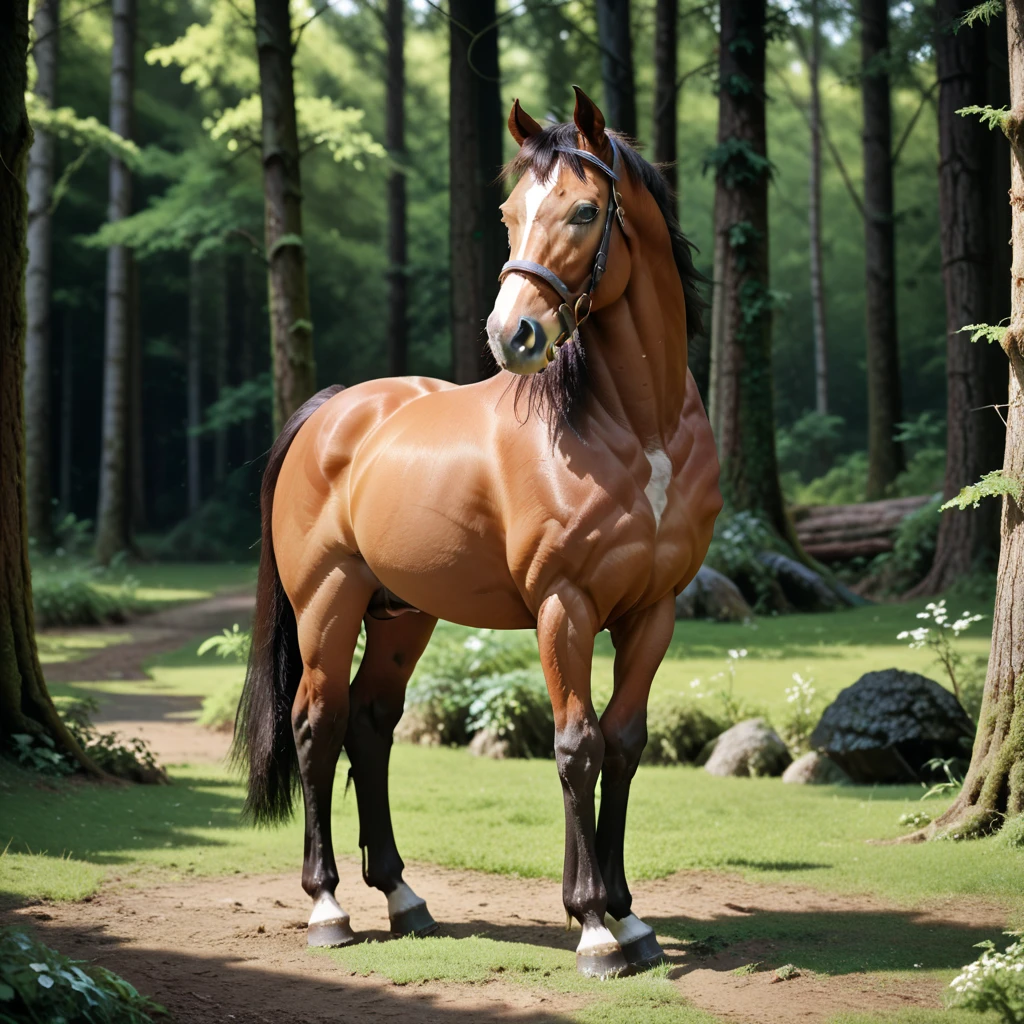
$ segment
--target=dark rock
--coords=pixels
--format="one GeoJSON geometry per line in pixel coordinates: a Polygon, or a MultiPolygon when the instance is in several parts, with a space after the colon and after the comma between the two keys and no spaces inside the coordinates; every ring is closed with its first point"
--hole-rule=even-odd
{"type": "Polygon", "coordinates": [[[813,785],[842,784],[851,781],[845,772],[827,755],[812,751],[795,760],[785,771],[781,780],[785,783],[813,785]]]}
{"type": "Polygon", "coordinates": [[[758,718],[741,722],[726,731],[719,736],[705,765],[705,770],[714,775],[752,777],[781,775],[792,760],[785,743],[763,719],[758,718]]]}
{"type": "Polygon", "coordinates": [[[723,621],[741,622],[753,617],[753,612],[739,588],[727,576],[704,564],[693,579],[675,599],[676,619],[708,619],[723,621]]]}
{"type": "Polygon", "coordinates": [[[820,574],[792,558],[778,552],[764,551],[758,557],[758,561],[768,569],[780,586],[787,601],[800,611],[828,611],[843,607],[846,603],[820,574]]]}
{"type": "Polygon", "coordinates": [[[843,690],[826,710],[811,736],[811,747],[828,754],[856,783],[906,783],[937,780],[944,777],[942,772],[926,769],[926,762],[934,758],[968,760],[973,746],[975,726],[954,695],[935,682],[921,675],[893,668],[865,674],[853,685],[843,690]]]}

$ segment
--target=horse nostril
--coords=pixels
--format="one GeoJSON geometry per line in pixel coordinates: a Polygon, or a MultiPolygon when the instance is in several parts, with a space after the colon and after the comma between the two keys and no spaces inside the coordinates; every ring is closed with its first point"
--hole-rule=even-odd
{"type": "Polygon", "coordinates": [[[509,347],[518,354],[530,351],[535,347],[535,341],[534,330],[531,322],[526,318],[520,318],[517,331],[509,342],[509,347]]]}

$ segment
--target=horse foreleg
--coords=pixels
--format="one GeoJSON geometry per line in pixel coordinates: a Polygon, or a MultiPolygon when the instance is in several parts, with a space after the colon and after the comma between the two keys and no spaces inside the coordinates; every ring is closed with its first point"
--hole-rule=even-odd
{"type": "Polygon", "coordinates": [[[563,874],[563,902],[568,913],[582,924],[583,933],[577,951],[577,969],[583,974],[604,977],[620,974],[628,966],[619,943],[605,925],[607,894],[598,865],[595,847],[595,788],[604,755],[604,741],[591,700],[591,670],[597,623],[593,608],[578,589],[566,586],[555,591],[541,604],[537,625],[539,650],[554,713],[556,762],[562,787],[566,822],[565,854],[563,874]]]}
{"type": "Polygon", "coordinates": [[[405,688],[409,678],[432,633],[437,620],[422,613],[408,613],[389,620],[366,619],[367,640],[365,653],[351,688],[349,721],[345,742],[351,765],[351,777],[355,784],[360,826],[359,844],[364,856],[363,877],[367,884],[380,890],[387,898],[391,933],[426,935],[438,928],[424,901],[403,880],[404,864],[395,843],[389,804],[388,783],[389,762],[394,730],[403,712],[405,688]]]}
{"type": "Polygon", "coordinates": [[[631,912],[632,898],[626,880],[624,865],[624,836],[630,787],[647,740],[647,704],[651,684],[670,642],[674,626],[674,601],[671,594],[659,603],[616,623],[611,630],[616,651],[614,665],[614,693],[599,723],[606,744],[602,771],[600,812],[596,842],[599,865],[608,893],[607,924],[620,943],[630,966],[641,967],[661,962],[664,954],[651,928],[631,912]]]}

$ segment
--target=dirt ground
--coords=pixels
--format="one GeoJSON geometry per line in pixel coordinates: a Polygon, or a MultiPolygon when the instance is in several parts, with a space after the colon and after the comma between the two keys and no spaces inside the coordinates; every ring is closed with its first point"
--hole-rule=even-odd
{"type": "MultiPolygon", "coordinates": [[[[434,982],[399,986],[380,976],[359,977],[331,958],[306,952],[304,932],[309,903],[299,884],[301,850],[296,850],[295,872],[279,876],[235,876],[137,888],[113,876],[96,896],[79,903],[34,903],[0,909],[0,921],[31,923],[43,939],[68,955],[94,960],[120,973],[167,1008],[177,1022],[251,1024],[406,1021],[439,1024],[564,1021],[582,999],[500,979],[472,985],[434,982]]],[[[709,933],[737,918],[830,915],[839,942],[844,921],[878,919],[881,944],[885,921],[899,914],[926,932],[938,928],[991,929],[1001,921],[1000,911],[979,901],[907,912],[868,897],[825,894],[795,886],[752,885],[732,876],[686,872],[634,886],[634,910],[654,926],[671,963],[670,980],[690,1002],[727,1020],[749,1024],[817,1024],[844,1010],[883,1012],[911,1006],[940,1007],[943,986],[934,979],[852,973],[832,976],[807,972],[781,983],[769,969],[738,976],[735,969],[758,963],[779,967],[779,954],[770,940],[739,941],[719,951],[685,944],[661,929],[673,919],[708,925],[709,933]]],[[[579,934],[565,931],[558,883],[444,869],[424,863],[408,866],[405,877],[426,899],[445,936],[477,936],[572,950],[579,934]]],[[[244,618],[248,600],[235,596],[165,613],[132,630],[132,643],[105,648],[89,659],[57,668],[67,679],[144,678],[142,660],[244,618]]],[[[165,764],[219,759],[227,749],[228,736],[202,730],[142,693],[107,704],[105,725],[148,738],[165,764]]],[[[338,895],[361,939],[387,941],[386,902],[363,884],[357,860],[342,860],[338,895]]]]}

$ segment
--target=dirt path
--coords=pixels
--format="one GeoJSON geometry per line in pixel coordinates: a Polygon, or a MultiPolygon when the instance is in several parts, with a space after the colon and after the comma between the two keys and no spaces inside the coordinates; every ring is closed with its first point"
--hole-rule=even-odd
{"type": "MultiPolygon", "coordinates": [[[[113,883],[87,902],[26,906],[2,915],[32,922],[43,939],[68,954],[97,961],[118,971],[170,1009],[178,1022],[301,1022],[403,1020],[433,1022],[563,1021],[587,1000],[500,980],[470,985],[430,982],[399,986],[380,976],[359,977],[333,959],[306,952],[304,928],[309,904],[301,890],[297,872],[283,876],[218,878],[142,889],[113,883]]],[[[740,938],[717,952],[715,935],[743,935],[743,923],[783,917],[816,922],[831,920],[820,941],[841,943],[851,918],[879,920],[878,945],[888,942],[882,922],[901,916],[925,936],[939,928],[963,930],[966,948],[977,930],[991,930],[998,915],[984,904],[904,911],[868,898],[821,894],[794,886],[756,886],[725,876],[688,871],[660,881],[636,884],[634,908],[655,926],[672,964],[671,983],[691,1002],[727,1020],[752,1024],[817,1024],[845,1010],[882,1012],[911,1006],[940,1007],[942,985],[932,978],[881,978],[856,972],[830,976],[805,972],[780,984],[769,970],[738,976],[734,970],[759,961],[770,967],[780,966],[775,941],[740,938]],[[708,939],[696,944],[679,939],[680,924],[708,939]]],[[[405,873],[441,923],[441,934],[461,938],[475,935],[566,950],[568,959],[579,933],[564,931],[558,885],[550,881],[520,879],[414,864],[405,873]]],[[[386,904],[381,896],[363,885],[357,860],[342,860],[339,893],[361,939],[387,941],[386,904]]]]}

